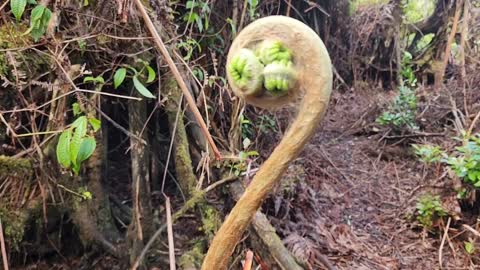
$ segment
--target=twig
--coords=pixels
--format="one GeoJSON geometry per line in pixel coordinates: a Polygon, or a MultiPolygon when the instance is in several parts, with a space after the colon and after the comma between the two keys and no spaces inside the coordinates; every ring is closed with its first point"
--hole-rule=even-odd
{"type": "Polygon", "coordinates": [[[143,18],[148,29],[153,37],[155,43],[162,54],[165,58],[169,67],[171,70],[179,86],[183,92],[188,104],[189,105],[199,124],[203,133],[210,145],[214,153],[217,160],[221,160],[221,155],[213,140],[212,136],[209,132],[204,120],[197,107],[194,100],[187,87],[184,81],[173,60],[165,46],[146,10],[141,1],[142,0],[135,0],[135,3],[143,18]]]}
{"type": "Polygon", "coordinates": [[[466,78],[465,55],[465,46],[467,38],[468,32],[469,9],[469,2],[470,1],[466,0],[464,2],[463,19],[461,35],[460,40],[460,47],[461,53],[460,57],[461,67],[461,81],[463,89],[464,112],[468,117],[469,113],[468,110],[467,101],[466,78]]]}
{"type": "Polygon", "coordinates": [[[435,88],[436,90],[440,90],[440,85],[443,84],[443,80],[445,73],[446,67],[448,63],[450,56],[452,44],[455,37],[457,31],[458,23],[460,16],[460,8],[463,3],[461,0],[456,2],[456,6],[453,23],[451,29],[451,31],[448,37],[448,39],[446,47],[440,68],[438,72],[438,77],[435,78],[435,88]]]}
{"type": "Polygon", "coordinates": [[[477,121],[479,120],[480,116],[480,110],[476,115],[471,124],[468,131],[468,135],[470,135],[472,132],[475,126],[477,121]]]}
{"type": "Polygon", "coordinates": [[[441,244],[439,250],[439,257],[438,255],[440,269],[442,269],[442,259],[443,247],[445,243],[445,241],[447,237],[451,221],[451,217],[449,217],[447,223],[444,234],[442,238],[441,244]]]}
{"type": "Polygon", "coordinates": [[[243,270],[251,270],[252,267],[254,254],[253,253],[251,250],[248,250],[246,256],[245,262],[244,265],[243,270]]]}
{"type": "Polygon", "coordinates": [[[466,229],[473,233],[475,236],[480,237],[480,232],[479,232],[470,226],[466,224],[461,225],[466,229]]]}
{"type": "Polygon", "coordinates": [[[348,181],[352,186],[355,186],[353,182],[353,181],[349,180],[351,179],[345,175],[333,162],[329,157],[325,151],[322,146],[320,146],[320,150],[322,155],[332,166],[333,167],[342,175],[344,179],[348,181]]]}
{"type": "Polygon", "coordinates": [[[8,261],[5,245],[3,232],[3,228],[2,223],[0,218],[0,240],[1,252],[3,260],[3,267],[5,270],[9,270],[8,261]]]}
{"type": "Polygon", "coordinates": [[[166,216],[167,222],[167,230],[168,238],[169,256],[170,270],[176,270],[175,257],[174,243],[173,234],[173,225],[171,213],[171,208],[170,199],[167,195],[165,197],[166,216]]]}
{"type": "Polygon", "coordinates": [[[0,11],[4,9],[4,8],[9,2],[10,1],[5,1],[5,3],[3,3],[0,7],[0,11]]]}
{"type": "Polygon", "coordinates": [[[289,0],[289,1],[285,3],[287,3],[287,7],[286,16],[289,17],[290,17],[290,13],[292,4],[291,2],[293,1],[289,0]]]}
{"type": "Polygon", "coordinates": [[[412,134],[398,135],[390,136],[386,136],[383,138],[390,139],[397,139],[406,138],[423,137],[430,137],[443,136],[446,134],[444,133],[414,133],[412,134]]]}

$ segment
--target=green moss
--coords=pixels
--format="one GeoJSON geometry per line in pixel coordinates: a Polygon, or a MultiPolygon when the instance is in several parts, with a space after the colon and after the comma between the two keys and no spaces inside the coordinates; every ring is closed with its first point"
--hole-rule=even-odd
{"type": "Polygon", "coordinates": [[[17,158],[13,158],[1,155],[0,158],[0,179],[3,179],[9,176],[20,176],[23,178],[30,176],[32,172],[32,166],[30,162],[30,160],[26,159],[17,158]]]}
{"type": "Polygon", "coordinates": [[[202,219],[202,224],[201,231],[203,231],[207,237],[207,238],[211,240],[215,234],[216,232],[220,227],[222,223],[220,215],[216,209],[211,206],[207,204],[202,204],[200,208],[201,209],[202,219]]]}
{"type": "Polygon", "coordinates": [[[201,239],[195,239],[194,241],[193,248],[189,251],[185,253],[179,258],[178,263],[181,269],[199,269],[203,260],[204,256],[204,252],[206,248],[203,240],[201,239]]]}
{"type": "MultiPolygon", "coordinates": [[[[13,248],[18,250],[20,244],[23,238],[25,231],[25,225],[28,217],[25,212],[9,210],[0,206],[0,217],[4,231],[5,241],[13,248]]],[[[4,203],[0,201],[0,205],[4,205],[4,203]]]]}
{"type": "Polygon", "coordinates": [[[169,96],[165,107],[168,114],[168,120],[172,133],[176,125],[175,142],[175,162],[176,176],[183,191],[190,197],[193,192],[195,191],[197,183],[197,179],[193,171],[194,171],[189,150],[189,143],[185,127],[185,123],[183,117],[176,118],[179,105],[181,107],[180,100],[182,93],[175,80],[173,78],[166,81],[166,85],[165,88],[169,96]]]}
{"type": "Polygon", "coordinates": [[[20,23],[16,24],[11,23],[7,23],[0,26],[0,49],[15,49],[13,50],[0,52],[0,75],[11,81],[17,80],[12,71],[12,62],[15,62],[16,68],[18,72],[25,75],[27,79],[31,79],[37,76],[46,70],[53,60],[46,56],[39,54],[32,50],[14,50],[16,49],[25,48],[30,46],[34,43],[29,35],[23,35],[28,29],[28,25],[20,23]]]}

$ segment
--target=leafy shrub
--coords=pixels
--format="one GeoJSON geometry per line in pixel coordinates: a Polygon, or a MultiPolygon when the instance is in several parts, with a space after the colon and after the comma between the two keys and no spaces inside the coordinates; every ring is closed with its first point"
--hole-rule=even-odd
{"type": "Polygon", "coordinates": [[[395,98],[394,102],[390,105],[388,110],[381,115],[381,116],[377,118],[376,122],[382,125],[387,126],[391,126],[394,128],[398,128],[407,127],[413,129],[417,129],[415,122],[415,117],[417,105],[417,99],[415,95],[415,92],[408,87],[404,86],[399,88],[399,95],[395,98]]]}
{"type": "Polygon", "coordinates": [[[417,219],[424,227],[428,228],[432,227],[434,221],[439,218],[447,215],[447,212],[443,208],[441,204],[439,196],[434,196],[430,194],[423,194],[418,200],[416,206],[417,212],[418,214],[417,219]]]}
{"type": "Polygon", "coordinates": [[[419,157],[422,162],[429,164],[433,163],[440,162],[445,154],[441,149],[439,146],[429,145],[421,145],[413,144],[412,147],[414,148],[415,154],[419,157]]]}
{"type": "Polygon", "coordinates": [[[454,152],[444,160],[455,173],[458,177],[462,178],[465,182],[473,184],[474,187],[480,188],[480,134],[477,134],[473,136],[465,136],[464,143],[462,146],[456,148],[454,152]]]}
{"type": "Polygon", "coordinates": [[[464,133],[462,138],[456,138],[463,142],[462,146],[456,147],[454,151],[450,153],[445,153],[439,146],[425,145],[412,145],[417,155],[424,163],[433,163],[440,162],[447,165],[453,172],[465,182],[472,184],[475,188],[480,188],[480,134],[468,135],[464,133]]]}

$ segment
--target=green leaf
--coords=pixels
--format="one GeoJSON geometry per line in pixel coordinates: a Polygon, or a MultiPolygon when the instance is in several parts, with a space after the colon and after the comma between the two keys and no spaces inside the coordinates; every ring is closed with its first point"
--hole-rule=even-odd
{"type": "Polygon", "coordinates": [[[47,26],[49,21],[50,21],[52,13],[50,9],[46,8],[45,9],[42,16],[41,20],[44,27],[46,27],[47,26]]]}
{"type": "Polygon", "coordinates": [[[77,162],[78,153],[82,142],[82,140],[85,136],[87,131],[87,119],[85,116],[81,116],[77,120],[76,119],[72,125],[72,127],[76,127],[70,144],[70,158],[74,166],[75,167],[79,165],[77,162]]]}
{"type": "Polygon", "coordinates": [[[30,31],[30,33],[31,35],[35,42],[36,42],[44,35],[45,31],[44,29],[34,28],[30,31]]]}
{"type": "Polygon", "coordinates": [[[37,4],[36,0],[27,0],[27,3],[30,4],[37,4]]]}
{"type": "Polygon", "coordinates": [[[99,130],[101,126],[101,121],[95,118],[91,117],[92,118],[88,118],[88,120],[90,124],[95,132],[99,130]]]}
{"type": "Polygon", "coordinates": [[[33,10],[32,8],[31,15],[31,24],[33,24],[40,20],[42,18],[43,14],[46,9],[46,7],[42,5],[37,5],[33,10]]]}
{"type": "Polygon", "coordinates": [[[27,2],[26,0],[10,0],[10,6],[13,14],[17,20],[18,21],[20,20],[25,10],[25,9],[27,2]]]}
{"type": "Polygon", "coordinates": [[[74,116],[76,116],[80,114],[81,112],[80,105],[77,103],[73,103],[72,106],[72,108],[74,116]]]}
{"type": "Polygon", "coordinates": [[[81,193],[84,200],[91,200],[93,198],[92,193],[88,191],[85,191],[81,193]]]}
{"type": "Polygon", "coordinates": [[[79,165],[84,161],[88,159],[93,153],[96,147],[96,142],[94,138],[92,137],[87,137],[82,139],[79,149],[76,162],[79,165]]]}
{"type": "Polygon", "coordinates": [[[126,76],[126,68],[121,68],[117,70],[114,75],[114,88],[117,89],[123,82],[126,76]]]}
{"type": "Polygon", "coordinates": [[[475,247],[473,243],[471,242],[464,242],[464,246],[467,253],[469,254],[473,254],[475,250],[475,247]]]}
{"type": "Polygon", "coordinates": [[[86,77],[85,77],[83,81],[84,83],[89,82],[93,82],[95,84],[104,84],[105,82],[103,77],[101,76],[94,77],[92,76],[88,76],[86,77]]]}
{"type": "Polygon", "coordinates": [[[133,82],[136,89],[140,94],[148,98],[155,98],[155,97],[142,83],[138,80],[137,76],[134,76],[133,78],[133,82]]]}
{"type": "Polygon", "coordinates": [[[71,129],[65,131],[60,135],[56,150],[57,159],[60,165],[65,168],[69,168],[71,164],[70,153],[71,129]]]}
{"type": "Polygon", "coordinates": [[[146,83],[150,83],[154,81],[156,77],[156,74],[154,70],[151,66],[147,65],[146,64],[146,68],[148,72],[148,77],[146,83]]]}

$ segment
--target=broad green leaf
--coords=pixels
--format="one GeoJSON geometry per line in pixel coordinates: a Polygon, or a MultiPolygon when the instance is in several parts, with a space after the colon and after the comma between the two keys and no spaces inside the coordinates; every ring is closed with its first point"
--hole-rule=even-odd
{"type": "MultiPolygon", "coordinates": [[[[85,125],[86,127],[87,120],[86,116],[81,116],[77,118],[71,125],[72,128],[76,128],[80,126],[85,125]]],[[[85,133],[86,135],[86,131],[85,129],[85,133]]]]}
{"type": "Polygon", "coordinates": [[[142,83],[138,80],[137,76],[134,76],[133,78],[133,82],[136,89],[140,94],[148,98],[155,98],[155,97],[142,83]]]}
{"type": "Polygon", "coordinates": [[[91,117],[92,118],[88,118],[88,120],[90,124],[95,132],[99,130],[101,126],[101,121],[95,118],[91,117]]]}
{"type": "Polygon", "coordinates": [[[88,159],[93,153],[96,147],[96,142],[94,138],[92,137],[87,137],[82,139],[78,153],[76,162],[79,165],[84,161],[88,159]]]}
{"type": "Polygon", "coordinates": [[[117,70],[114,75],[114,88],[117,89],[123,82],[126,76],[126,68],[121,68],[117,70]]]}
{"type": "Polygon", "coordinates": [[[42,5],[37,5],[33,10],[32,8],[31,15],[31,22],[32,24],[38,21],[42,18],[43,14],[46,9],[46,7],[42,5]]]}
{"type": "Polygon", "coordinates": [[[97,76],[95,79],[95,83],[104,84],[105,84],[105,81],[103,77],[101,76],[97,76]]]}
{"type": "Polygon", "coordinates": [[[72,108],[74,116],[76,116],[80,114],[81,112],[80,105],[77,103],[73,103],[72,106],[72,108]]]}
{"type": "Polygon", "coordinates": [[[150,83],[154,81],[156,77],[156,74],[152,67],[148,65],[146,65],[146,68],[148,72],[148,77],[146,83],[150,83]]]}
{"type": "Polygon", "coordinates": [[[25,9],[27,2],[26,0],[10,0],[10,4],[11,10],[13,14],[17,20],[18,21],[20,20],[25,10],[25,9]]]}
{"type": "Polygon", "coordinates": [[[82,141],[82,140],[85,136],[87,131],[87,118],[84,116],[80,116],[72,125],[72,127],[75,127],[75,131],[74,131],[70,145],[70,158],[74,166],[75,167],[79,165],[77,162],[77,158],[78,154],[82,141]]]}
{"type": "Polygon", "coordinates": [[[51,10],[47,8],[45,8],[45,9],[42,16],[41,20],[44,27],[46,27],[48,24],[51,18],[52,14],[51,10]]]}
{"type": "Polygon", "coordinates": [[[71,129],[65,131],[60,135],[56,150],[57,159],[60,165],[65,168],[69,168],[71,164],[70,153],[71,129]]]}
{"type": "Polygon", "coordinates": [[[30,33],[35,42],[38,42],[45,33],[45,30],[44,29],[40,29],[36,28],[32,30],[31,33],[30,33]]]}
{"type": "Polygon", "coordinates": [[[27,0],[27,3],[30,4],[37,4],[36,0],[27,0]]]}

